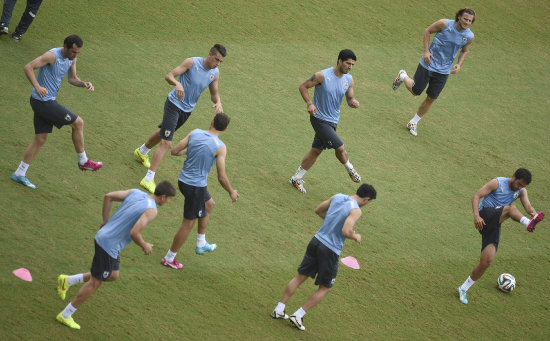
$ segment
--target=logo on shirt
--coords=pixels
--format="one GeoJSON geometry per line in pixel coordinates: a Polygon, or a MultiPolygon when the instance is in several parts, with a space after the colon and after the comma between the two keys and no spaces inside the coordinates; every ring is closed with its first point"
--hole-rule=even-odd
{"type": "Polygon", "coordinates": [[[464,38],[463,36],[462,41],[464,44],[467,40],[467,38],[465,37],[464,38]]]}
{"type": "Polygon", "coordinates": [[[517,199],[519,195],[519,192],[515,192],[513,196],[515,200],[516,199],[517,199]]]}
{"type": "Polygon", "coordinates": [[[212,81],[214,78],[214,74],[210,74],[209,76],[209,80],[212,81]]]}
{"type": "Polygon", "coordinates": [[[164,134],[166,136],[164,137],[169,137],[171,133],[171,131],[170,130],[166,130],[164,134]]]}
{"type": "Polygon", "coordinates": [[[349,85],[350,84],[346,81],[345,81],[343,89],[347,89],[349,85]]]}

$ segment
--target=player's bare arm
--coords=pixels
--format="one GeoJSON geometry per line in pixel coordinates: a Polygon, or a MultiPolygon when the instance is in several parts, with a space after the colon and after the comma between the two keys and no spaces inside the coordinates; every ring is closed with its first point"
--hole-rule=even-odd
{"type": "Polygon", "coordinates": [[[148,255],[152,253],[153,244],[146,242],[145,241],[142,236],[142,232],[151,221],[156,217],[157,213],[156,209],[151,208],[146,210],[145,210],[141,216],[132,228],[130,232],[130,235],[134,242],[138,245],[143,249],[145,255],[148,255]]]}
{"type": "Polygon", "coordinates": [[[77,58],[75,58],[74,61],[69,70],[68,77],[68,81],[71,85],[79,87],[84,87],[90,91],[94,91],[94,87],[91,82],[85,82],[80,79],[77,75],[76,66],[77,58]]]}
{"type": "Polygon", "coordinates": [[[229,194],[231,198],[232,202],[236,202],[239,197],[239,195],[237,191],[233,189],[231,185],[227,176],[225,166],[225,162],[227,151],[227,149],[225,145],[218,149],[214,155],[216,158],[216,165],[218,177],[218,180],[221,185],[229,194]]]}
{"type": "Polygon", "coordinates": [[[190,136],[194,130],[193,130],[183,139],[174,146],[171,151],[171,155],[176,156],[182,156],[186,154],[187,152],[187,147],[189,142],[190,136]]]}
{"type": "Polygon", "coordinates": [[[536,213],[536,211],[531,204],[528,197],[527,190],[528,189],[524,188],[523,189],[520,193],[520,200],[523,206],[527,213],[529,213],[531,216],[532,218],[536,213]]]}
{"type": "Polygon", "coordinates": [[[359,103],[355,98],[354,94],[354,90],[353,86],[354,84],[354,80],[352,79],[351,83],[346,93],[346,99],[349,106],[353,108],[358,108],[360,104],[359,103]]]}
{"type": "Polygon", "coordinates": [[[332,196],[332,197],[320,203],[314,210],[317,215],[324,219],[329,208],[331,202],[334,196],[332,196]]]}
{"type": "Polygon", "coordinates": [[[34,70],[38,69],[46,65],[51,65],[55,62],[56,58],[55,53],[47,51],[42,55],[36,58],[24,66],[24,71],[27,78],[31,84],[36,90],[39,96],[42,97],[46,96],[48,94],[48,90],[40,85],[37,80],[35,75],[34,70]]]}
{"type": "Polygon", "coordinates": [[[319,71],[312,75],[309,79],[302,83],[299,87],[299,91],[303,99],[306,103],[307,107],[307,111],[308,111],[310,115],[314,115],[318,114],[317,110],[311,99],[309,95],[308,89],[313,87],[321,83],[324,79],[323,73],[319,71]]]}
{"type": "Polygon", "coordinates": [[[424,54],[423,58],[426,65],[431,65],[431,61],[433,57],[429,50],[430,40],[430,35],[438,32],[442,30],[446,27],[446,19],[441,19],[429,25],[426,29],[424,33],[424,37],[423,41],[424,47],[424,54]]]}
{"type": "Polygon", "coordinates": [[[215,109],[216,114],[223,112],[223,108],[221,103],[221,99],[218,90],[219,77],[220,75],[218,72],[218,74],[214,80],[210,83],[209,88],[210,93],[212,102],[214,103],[211,107],[215,109]]]}
{"type": "Polygon", "coordinates": [[[354,240],[358,242],[359,243],[361,243],[361,235],[356,233],[353,228],[354,228],[355,224],[359,218],[360,218],[362,213],[360,209],[353,209],[349,212],[348,216],[345,221],[342,229],[342,233],[346,238],[354,240]]]}
{"type": "Polygon", "coordinates": [[[480,202],[482,198],[486,196],[490,193],[498,188],[499,184],[497,179],[492,179],[477,191],[472,198],[472,205],[474,217],[474,224],[476,228],[480,231],[482,230],[485,224],[484,219],[480,217],[478,208],[480,202]]]}
{"type": "Polygon", "coordinates": [[[178,66],[165,76],[165,80],[170,84],[176,87],[176,96],[182,101],[185,95],[183,85],[179,82],[177,78],[188,70],[193,66],[193,58],[187,58],[178,66]]]}
{"type": "Polygon", "coordinates": [[[109,219],[112,203],[114,201],[118,201],[118,202],[122,201],[130,194],[131,190],[126,190],[122,191],[116,191],[107,193],[104,197],[104,200],[102,212],[103,221],[101,225],[101,227],[107,223],[109,219]]]}
{"type": "Polygon", "coordinates": [[[461,66],[465,59],[469,51],[469,48],[475,38],[474,36],[464,47],[463,46],[460,53],[459,54],[457,62],[453,67],[451,71],[451,74],[455,74],[459,72],[461,68],[461,66]]]}

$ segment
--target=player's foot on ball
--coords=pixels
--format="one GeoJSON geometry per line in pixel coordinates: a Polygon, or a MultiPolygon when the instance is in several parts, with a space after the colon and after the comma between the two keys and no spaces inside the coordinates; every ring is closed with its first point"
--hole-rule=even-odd
{"type": "Polygon", "coordinates": [[[542,211],[541,211],[536,214],[533,217],[527,227],[527,230],[530,232],[534,232],[536,224],[543,220],[545,213],[542,211]]]}
{"type": "Polygon", "coordinates": [[[58,278],[58,285],[57,290],[59,297],[63,300],[65,300],[66,294],[69,288],[68,281],[67,283],[68,277],[67,275],[59,275],[58,278]]]}
{"type": "Polygon", "coordinates": [[[217,244],[211,244],[207,243],[202,247],[196,247],[196,254],[202,255],[203,254],[206,252],[212,252],[217,248],[217,244]]]}
{"type": "Polygon", "coordinates": [[[303,324],[302,318],[300,318],[294,315],[291,315],[289,318],[292,324],[297,328],[303,331],[305,331],[306,327],[303,324]]]}
{"type": "Polygon", "coordinates": [[[348,170],[348,173],[350,177],[354,182],[359,183],[361,182],[361,177],[354,168],[348,170]]]}
{"type": "Polygon", "coordinates": [[[404,70],[400,70],[397,76],[393,82],[392,87],[392,88],[394,91],[398,89],[402,83],[406,75],[406,71],[404,70]]]}
{"type": "Polygon", "coordinates": [[[79,162],[78,167],[83,171],[88,170],[95,171],[99,170],[103,165],[103,163],[101,162],[97,162],[90,159],[88,159],[87,162],[82,165],[79,162]]]}
{"type": "Polygon", "coordinates": [[[289,319],[289,316],[284,312],[286,311],[280,312],[273,310],[273,312],[271,314],[272,318],[277,319],[289,319]]]}
{"type": "Polygon", "coordinates": [[[304,186],[305,181],[301,179],[296,179],[290,178],[289,180],[290,184],[301,192],[301,193],[306,194],[306,190],[304,186]]]}
{"type": "Polygon", "coordinates": [[[409,122],[407,125],[407,129],[409,129],[409,131],[413,136],[417,136],[417,124],[412,122],[409,122]]]}
{"type": "Polygon", "coordinates": [[[460,302],[464,304],[468,304],[467,293],[467,291],[463,290],[459,287],[457,289],[457,294],[458,292],[460,302]]]}
{"type": "Polygon", "coordinates": [[[164,257],[161,261],[161,264],[164,266],[175,269],[179,269],[178,270],[183,268],[183,265],[180,263],[178,263],[176,258],[174,258],[172,262],[168,262],[164,257]]]}
{"type": "Polygon", "coordinates": [[[154,180],[146,181],[144,177],[140,182],[140,186],[141,186],[151,193],[154,193],[156,188],[156,184],[155,184],[154,180]]]}
{"type": "Polygon", "coordinates": [[[26,176],[17,176],[14,172],[11,176],[11,180],[12,180],[23,185],[32,189],[36,189],[36,186],[30,182],[26,176]]]}
{"type": "Polygon", "coordinates": [[[134,152],[134,155],[137,161],[141,163],[148,169],[150,168],[150,160],[148,154],[142,154],[139,149],[138,147],[134,152]]]}
{"type": "Polygon", "coordinates": [[[80,329],[80,325],[77,324],[72,317],[70,317],[66,319],[63,316],[61,312],[57,315],[56,320],[59,322],[73,329],[77,329],[78,330],[80,329]]]}

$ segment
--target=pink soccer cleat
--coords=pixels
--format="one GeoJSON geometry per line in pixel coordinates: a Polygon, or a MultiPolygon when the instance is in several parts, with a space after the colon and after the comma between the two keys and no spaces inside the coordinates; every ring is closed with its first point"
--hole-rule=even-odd
{"type": "Polygon", "coordinates": [[[83,165],[78,164],[78,167],[83,171],[87,170],[96,171],[100,169],[103,165],[103,163],[101,162],[96,162],[90,159],[88,159],[88,161],[83,165]]]}
{"type": "Polygon", "coordinates": [[[164,266],[175,269],[179,269],[178,270],[183,268],[183,265],[180,263],[178,263],[176,258],[174,258],[172,262],[168,262],[164,257],[161,261],[161,264],[164,266]]]}
{"type": "Polygon", "coordinates": [[[545,213],[542,211],[541,211],[534,215],[526,229],[530,232],[534,232],[536,224],[543,220],[545,213]]]}

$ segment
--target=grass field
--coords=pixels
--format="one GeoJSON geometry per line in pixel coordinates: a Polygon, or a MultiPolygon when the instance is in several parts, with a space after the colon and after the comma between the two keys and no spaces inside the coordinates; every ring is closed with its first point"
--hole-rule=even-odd
{"type": "MultiPolygon", "coordinates": [[[[18,45],[5,36],[0,38],[0,106],[4,118],[0,130],[3,161],[0,165],[1,182],[0,271],[0,339],[242,339],[246,340],[305,339],[546,339],[550,331],[550,225],[544,220],[532,235],[513,221],[504,223],[499,251],[493,265],[471,290],[467,307],[458,301],[455,291],[477,263],[481,241],[473,225],[470,200],[475,191],[494,176],[511,176],[518,167],[530,168],[535,178],[527,190],[535,209],[550,211],[550,126],[548,86],[550,33],[546,20],[550,12],[549,1],[486,1],[472,4],[478,15],[472,29],[477,37],[459,75],[451,76],[443,93],[419,126],[419,137],[413,138],[404,127],[424,97],[415,99],[403,89],[393,93],[390,84],[401,67],[413,75],[421,55],[423,30],[436,19],[453,17],[460,4],[446,0],[431,4],[420,1],[257,1],[125,1],[45,1],[31,27],[18,45]],[[101,206],[105,192],[136,187],[147,170],[133,160],[133,150],[143,143],[161,119],[164,100],[171,89],[163,77],[186,57],[205,56],[213,43],[224,43],[229,53],[221,67],[220,92],[224,109],[233,118],[228,131],[221,136],[228,147],[227,168],[229,178],[242,197],[234,205],[212,173],[208,189],[216,201],[206,238],[219,246],[214,253],[196,257],[193,231],[177,257],[185,266],[179,273],[159,265],[181,221],[183,196],[160,208],[158,218],[145,230],[144,238],[155,245],[153,255],[146,257],[134,243],[123,250],[120,280],[105,285],[73,315],[83,329],[74,331],[55,322],[55,315],[67,305],[56,296],[56,279],[59,273],[73,274],[88,271],[93,257],[93,237],[101,221],[101,206]],[[362,246],[348,241],[341,256],[355,255],[362,269],[354,270],[341,266],[335,287],[325,300],[305,316],[306,333],[269,316],[300,262],[306,246],[322,222],[312,211],[318,203],[336,193],[353,193],[357,187],[328,150],[305,177],[308,194],[303,196],[287,184],[314,137],[298,86],[314,72],[335,64],[339,49],[353,49],[359,58],[353,71],[355,93],[362,106],[355,111],[343,105],[339,130],[355,168],[378,190],[378,199],[366,207],[355,229],[364,236],[362,246]],[[78,62],[79,78],[94,83],[94,93],[63,83],[57,100],[84,118],[87,156],[106,165],[97,173],[79,172],[68,128],[54,131],[26,174],[39,189],[32,191],[9,181],[33,135],[32,112],[27,100],[32,89],[23,72],[23,65],[51,48],[61,46],[65,36],[77,32],[85,41],[78,62]],[[495,290],[496,277],[503,272],[512,272],[519,284],[509,296],[495,290]],[[10,271],[26,266],[35,278],[31,284],[17,279],[10,271]]],[[[213,115],[207,91],[175,140],[182,138],[193,128],[208,128],[213,115]]],[[[156,178],[176,181],[183,159],[166,156],[156,178]]],[[[287,314],[296,311],[316,287],[308,280],[287,304],[287,314]]],[[[9,31],[14,30],[25,4],[18,1],[9,31]]],[[[67,300],[73,299],[80,286],[70,289],[67,300]]]]}

